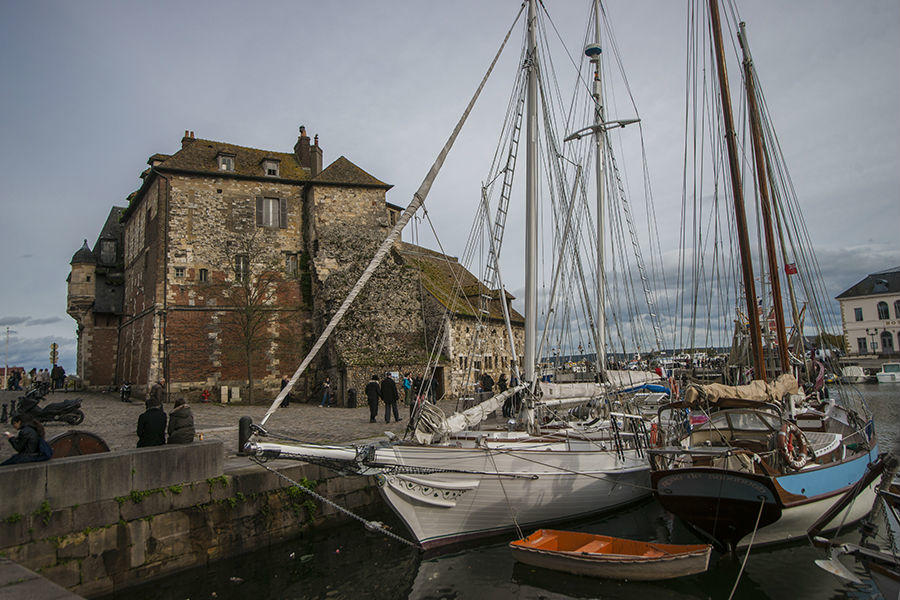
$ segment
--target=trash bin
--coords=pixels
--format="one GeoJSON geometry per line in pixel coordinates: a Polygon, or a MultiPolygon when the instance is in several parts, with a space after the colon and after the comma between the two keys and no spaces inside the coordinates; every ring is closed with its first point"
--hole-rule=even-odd
{"type": "Polygon", "coordinates": [[[348,390],[347,397],[347,408],[357,408],[357,394],[355,389],[352,388],[348,390]]]}

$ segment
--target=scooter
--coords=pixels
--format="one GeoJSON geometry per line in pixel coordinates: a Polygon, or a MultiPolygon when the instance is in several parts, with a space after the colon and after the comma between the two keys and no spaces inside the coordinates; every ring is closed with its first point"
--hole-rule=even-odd
{"type": "Polygon", "coordinates": [[[28,415],[41,422],[61,421],[71,425],[79,425],[86,417],[81,409],[82,399],[68,399],[61,402],[52,403],[42,407],[38,405],[44,395],[39,388],[29,391],[26,395],[19,398],[18,404],[14,413],[22,415],[28,415]]]}

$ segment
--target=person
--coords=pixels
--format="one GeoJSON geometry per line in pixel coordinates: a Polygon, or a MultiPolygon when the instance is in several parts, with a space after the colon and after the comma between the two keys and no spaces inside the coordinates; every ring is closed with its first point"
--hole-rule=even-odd
{"type": "Polygon", "coordinates": [[[408,372],[402,377],[402,384],[404,392],[404,402],[412,411],[412,380],[408,372]]]}
{"type": "Polygon", "coordinates": [[[147,410],[139,416],[137,427],[138,442],[137,447],[141,447],[160,446],[165,444],[165,437],[167,420],[167,416],[162,407],[162,403],[150,398],[147,402],[147,410]]]}
{"type": "Polygon", "coordinates": [[[319,407],[331,406],[332,397],[331,394],[330,377],[326,377],[322,385],[323,391],[322,400],[319,407]]]}
{"type": "Polygon", "coordinates": [[[370,412],[370,423],[375,423],[378,412],[379,399],[381,396],[379,382],[377,374],[373,374],[370,381],[366,384],[365,391],[370,412]]]}
{"type": "Polygon", "coordinates": [[[481,390],[483,395],[481,399],[486,399],[492,395],[494,385],[494,381],[490,374],[486,370],[482,375],[480,380],[481,386],[481,390]]]}
{"type": "Polygon", "coordinates": [[[160,377],[157,382],[152,385],[148,393],[147,399],[145,404],[148,409],[155,404],[161,408],[165,399],[165,389],[166,381],[164,377],[160,377]]]}
{"type": "Polygon", "coordinates": [[[506,391],[508,389],[508,385],[505,373],[502,373],[499,378],[497,382],[498,391],[501,393],[506,391]]]}
{"type": "Polygon", "coordinates": [[[439,385],[438,380],[435,373],[432,373],[432,376],[430,380],[430,397],[431,403],[436,405],[438,401],[438,391],[439,385]]]}
{"type": "MultiPolygon", "coordinates": [[[[286,394],[281,403],[281,407],[285,407],[289,406],[291,398],[291,393],[286,394]]],[[[284,390],[288,385],[289,381],[286,375],[282,377],[280,385],[280,390],[284,390]]]]}
{"type": "Polygon", "coordinates": [[[396,384],[390,372],[386,372],[384,378],[381,383],[380,392],[381,398],[385,404],[385,422],[389,424],[391,411],[393,411],[395,423],[400,421],[397,404],[398,400],[398,392],[396,384]]]}
{"type": "Polygon", "coordinates": [[[174,402],[174,407],[169,416],[167,431],[168,435],[167,444],[185,444],[193,442],[195,435],[194,419],[190,407],[183,398],[179,398],[174,402]]]}
{"type": "Polygon", "coordinates": [[[17,414],[11,418],[11,423],[18,433],[14,436],[9,432],[5,432],[9,442],[18,453],[5,460],[0,466],[37,462],[49,460],[52,456],[52,450],[44,439],[44,430],[42,425],[30,417],[17,414]]]}

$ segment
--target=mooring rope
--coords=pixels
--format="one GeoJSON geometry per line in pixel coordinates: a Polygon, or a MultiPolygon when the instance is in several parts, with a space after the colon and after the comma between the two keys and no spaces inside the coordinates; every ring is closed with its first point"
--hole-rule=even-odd
{"type": "Polygon", "coordinates": [[[765,503],[766,500],[764,496],[761,500],[760,507],[754,528],[747,550],[733,588],[729,596],[728,600],[732,600],[733,597],[738,585],[747,562],[753,544],[765,503]]]}
{"type": "Polygon", "coordinates": [[[420,549],[419,545],[387,530],[384,524],[377,521],[370,521],[356,514],[341,506],[311,489],[297,482],[280,472],[267,466],[255,457],[251,457],[251,460],[272,473],[320,501],[332,507],[336,510],[362,523],[368,530],[381,533],[395,540],[415,548],[420,549]]]}

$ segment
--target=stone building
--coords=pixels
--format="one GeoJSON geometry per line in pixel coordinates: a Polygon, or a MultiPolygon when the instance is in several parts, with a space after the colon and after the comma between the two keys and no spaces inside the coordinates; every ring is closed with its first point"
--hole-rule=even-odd
{"type": "Polygon", "coordinates": [[[840,304],[845,345],[850,355],[878,355],[889,356],[900,352],[900,266],[887,270],[871,274],[836,297],[840,304]]]}
{"type": "MultiPolygon", "coordinates": [[[[186,131],[177,153],[151,155],[139,189],[128,197],[128,207],[113,209],[93,251],[85,246],[73,257],[69,288],[69,314],[79,322],[79,372],[92,387],[130,382],[140,394],[162,375],[169,381],[169,394],[196,395],[208,389],[215,398],[247,399],[249,378],[259,401],[271,399],[283,376],[290,376],[357,279],[403,209],[385,201],[389,187],[342,156],[323,170],[321,147],[302,130],[292,153],[274,152],[196,138],[186,131]],[[104,263],[103,249],[115,238],[115,264],[104,263]]],[[[478,296],[477,278],[458,265],[447,271],[429,267],[443,255],[399,242],[364,289],[296,389],[300,398],[315,398],[326,375],[340,403],[349,389],[360,391],[373,372],[422,372],[439,331],[436,322],[446,318],[451,326],[439,364],[440,388],[458,389],[462,372],[488,367],[483,363],[458,362],[455,354],[465,336],[473,334],[479,313],[467,313],[462,303],[448,303],[446,278],[461,280],[478,296]]],[[[500,349],[485,352],[491,368],[505,365],[500,349]]],[[[485,314],[495,322],[499,303],[485,314]]]]}

